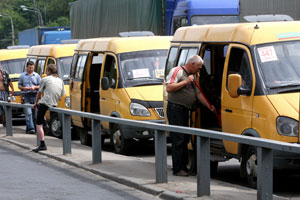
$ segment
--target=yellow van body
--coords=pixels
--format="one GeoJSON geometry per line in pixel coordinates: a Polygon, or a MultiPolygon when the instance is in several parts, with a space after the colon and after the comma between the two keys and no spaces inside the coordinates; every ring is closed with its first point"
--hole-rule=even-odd
{"type": "MultiPolygon", "coordinates": [[[[162,81],[163,83],[164,68],[171,37],[161,36],[148,36],[146,37],[106,38],[100,38],[80,40],[76,48],[72,64],[70,87],[71,109],[82,111],[95,113],[127,119],[148,121],[164,123],[163,108],[163,98],[162,94],[163,90],[162,81]]],[[[153,137],[153,132],[144,128],[140,128],[114,124],[110,124],[107,122],[102,122],[102,132],[110,136],[115,148],[115,153],[127,153],[132,139],[147,140],[153,137]]],[[[72,116],[72,122],[76,126],[79,133],[82,145],[90,143],[90,135],[87,133],[91,126],[89,120],[76,116],[72,116]]]]}
{"type": "MultiPolygon", "coordinates": [[[[27,56],[27,61],[25,62],[32,61],[35,63],[35,70],[42,78],[46,76],[47,66],[50,64],[56,64],[58,69],[59,77],[64,81],[65,89],[65,95],[58,103],[57,107],[66,109],[70,109],[69,86],[69,76],[72,59],[76,45],[77,44],[52,44],[50,45],[42,45],[32,46],[29,50],[27,56]]],[[[57,113],[53,113],[47,112],[46,118],[50,126],[50,132],[56,137],[62,137],[61,124],[61,120],[57,113]]]]}
{"type": "MultiPolygon", "coordinates": [[[[27,52],[28,52],[28,48],[23,48],[25,49],[1,49],[0,52],[0,62],[2,66],[2,68],[6,70],[8,72],[13,84],[14,90],[15,101],[11,101],[14,103],[21,103],[21,92],[18,87],[18,81],[20,76],[23,71],[25,61],[27,52]]],[[[13,117],[16,118],[24,119],[23,113],[23,109],[21,108],[13,108],[12,111],[13,117]]]]}
{"type": "MultiPolygon", "coordinates": [[[[300,21],[290,22],[266,22],[231,24],[209,25],[186,27],[177,30],[172,40],[164,76],[174,67],[184,64],[189,57],[196,54],[203,58],[206,71],[202,70],[200,74],[199,84],[208,98],[220,112],[221,121],[203,106],[192,114],[192,126],[216,130],[229,133],[259,137],[283,142],[300,143],[300,138],[298,129],[300,78],[300,72],[297,68],[300,57],[300,21]]],[[[256,148],[228,141],[212,141],[211,148],[212,162],[224,161],[234,157],[241,161],[242,175],[247,176],[251,186],[256,187],[256,168],[250,168],[256,166],[256,148]]],[[[295,166],[300,157],[296,155],[288,155],[281,152],[274,152],[274,166],[295,166]]],[[[167,106],[167,93],[164,89],[164,105],[167,106]]]]}

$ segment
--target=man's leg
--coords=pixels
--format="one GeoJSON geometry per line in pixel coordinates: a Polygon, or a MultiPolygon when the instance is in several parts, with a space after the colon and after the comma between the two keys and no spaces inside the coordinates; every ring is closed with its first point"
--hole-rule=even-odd
{"type": "MultiPolygon", "coordinates": [[[[171,150],[172,148],[172,158],[173,170],[173,174],[177,174],[178,172],[183,171],[186,169],[186,162],[188,158],[186,158],[187,154],[187,144],[186,140],[187,136],[186,135],[181,133],[171,132],[170,135],[172,145],[171,150]]],[[[186,126],[188,125],[188,121],[186,112],[189,113],[181,108],[179,108],[172,104],[168,104],[167,111],[168,121],[169,119],[169,124],[174,125],[186,126]]]]}
{"type": "Polygon", "coordinates": [[[45,114],[48,109],[48,107],[46,105],[40,104],[38,106],[37,116],[37,120],[36,124],[37,132],[40,138],[40,146],[39,146],[31,151],[38,152],[43,150],[47,150],[47,148],[45,142],[43,126],[44,118],[45,114]]]}
{"type": "MultiPolygon", "coordinates": [[[[24,108],[24,111],[26,123],[26,133],[30,133],[31,131],[35,131],[34,123],[33,122],[32,109],[30,108],[24,108]]],[[[29,96],[25,96],[24,99],[25,103],[28,104],[32,104],[32,101],[33,97],[29,96]]]]}

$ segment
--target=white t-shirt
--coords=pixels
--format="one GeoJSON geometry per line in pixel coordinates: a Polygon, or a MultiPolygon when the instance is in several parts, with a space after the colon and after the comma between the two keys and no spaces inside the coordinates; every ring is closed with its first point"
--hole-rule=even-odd
{"type": "Polygon", "coordinates": [[[41,80],[40,85],[39,92],[41,92],[44,94],[39,102],[40,103],[47,105],[48,107],[52,107],[57,106],[57,104],[60,98],[65,95],[65,92],[63,80],[58,77],[56,77],[51,75],[46,77],[41,80]]]}

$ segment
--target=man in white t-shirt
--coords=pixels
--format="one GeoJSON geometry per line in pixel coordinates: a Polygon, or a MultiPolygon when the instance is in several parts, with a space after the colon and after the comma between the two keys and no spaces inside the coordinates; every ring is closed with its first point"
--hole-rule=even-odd
{"type": "Polygon", "coordinates": [[[64,85],[63,80],[58,77],[58,74],[56,65],[52,64],[51,64],[47,66],[47,77],[46,77],[41,80],[39,89],[34,107],[35,109],[38,108],[36,126],[37,132],[40,138],[40,145],[36,148],[32,150],[32,151],[36,152],[44,150],[48,150],[47,149],[44,139],[44,134],[43,125],[45,118],[45,114],[49,107],[56,107],[58,102],[65,94],[64,85]],[[42,95],[43,92],[43,97],[42,95]]]}

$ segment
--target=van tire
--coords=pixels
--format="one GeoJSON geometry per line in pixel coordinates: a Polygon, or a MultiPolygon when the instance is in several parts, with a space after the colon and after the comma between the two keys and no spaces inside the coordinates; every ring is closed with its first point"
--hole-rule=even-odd
{"type": "Polygon", "coordinates": [[[250,187],[256,189],[257,187],[257,151],[255,147],[251,146],[249,146],[246,151],[242,158],[241,167],[242,174],[246,175],[247,180],[250,187]]]}
{"type": "Polygon", "coordinates": [[[57,114],[52,114],[50,118],[50,122],[49,127],[50,125],[50,131],[53,136],[58,138],[62,138],[62,128],[61,123],[57,114]]]}
{"type": "Polygon", "coordinates": [[[114,147],[114,151],[116,154],[120,154],[127,155],[129,152],[130,143],[130,139],[125,139],[122,130],[118,124],[115,124],[113,127],[112,135],[111,140],[114,147]]]}
{"type": "Polygon", "coordinates": [[[84,145],[91,146],[91,135],[89,135],[87,131],[83,128],[78,128],[80,140],[81,144],[84,145]]]}

